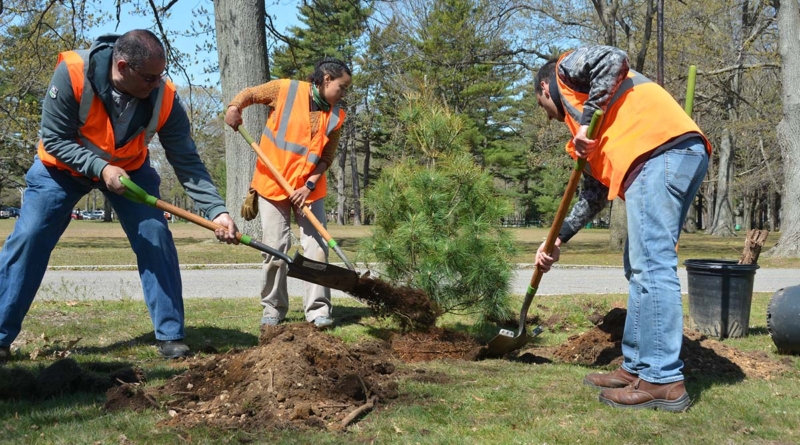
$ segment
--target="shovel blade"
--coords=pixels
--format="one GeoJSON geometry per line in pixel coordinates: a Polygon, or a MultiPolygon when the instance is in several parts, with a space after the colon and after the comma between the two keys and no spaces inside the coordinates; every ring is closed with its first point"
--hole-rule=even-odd
{"type": "Polygon", "coordinates": [[[354,271],[326,263],[312,260],[304,257],[297,253],[291,263],[288,264],[288,276],[323,286],[347,292],[353,290],[358,283],[359,279],[358,274],[354,271]]]}
{"type": "Polygon", "coordinates": [[[489,341],[487,348],[487,353],[491,356],[501,356],[523,347],[541,333],[543,329],[538,325],[530,334],[526,327],[521,331],[519,335],[515,336],[512,331],[502,329],[499,334],[489,341]]]}

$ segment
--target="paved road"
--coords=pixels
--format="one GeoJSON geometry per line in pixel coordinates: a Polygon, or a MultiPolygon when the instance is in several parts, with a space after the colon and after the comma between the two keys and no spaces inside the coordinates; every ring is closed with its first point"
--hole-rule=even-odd
{"type": "MultiPolygon", "coordinates": [[[[143,299],[138,273],[134,270],[115,270],[108,268],[73,270],[55,268],[47,271],[42,285],[37,296],[39,300],[143,299]]],[[[259,288],[260,272],[257,265],[244,265],[234,268],[227,266],[185,266],[182,273],[185,298],[218,298],[257,297],[259,288]]],[[[621,268],[607,267],[559,267],[544,275],[536,295],[627,293],[627,285],[621,268]]],[[[782,288],[800,284],[800,269],[758,269],[754,281],[754,292],[774,292],[782,288]]],[[[525,293],[533,272],[531,268],[522,266],[516,271],[512,286],[513,293],[521,295],[525,293]]],[[[303,281],[289,279],[290,295],[296,296],[302,295],[303,281]]],[[[681,267],[679,271],[683,293],[687,291],[687,271],[681,267]]],[[[333,290],[334,297],[344,297],[348,294],[333,290]]]]}

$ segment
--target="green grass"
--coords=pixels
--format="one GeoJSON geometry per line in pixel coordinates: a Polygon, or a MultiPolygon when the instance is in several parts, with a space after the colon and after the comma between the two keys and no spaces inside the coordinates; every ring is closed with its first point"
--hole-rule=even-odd
{"type": "MultiPolygon", "coordinates": [[[[190,443],[380,444],[607,444],[787,444],[800,442],[800,358],[778,355],[766,330],[766,308],[771,294],[755,294],[753,302],[749,337],[725,340],[725,344],[747,351],[764,351],[771,360],[788,360],[792,370],[786,375],[764,380],[725,381],[702,375],[686,384],[694,402],[690,410],[681,414],[647,411],[616,411],[597,402],[597,392],[580,383],[584,374],[595,368],[564,364],[533,365],[503,360],[468,362],[450,360],[398,365],[400,370],[415,371],[399,381],[400,397],[372,411],[346,433],[279,431],[254,433],[196,428],[187,431],[155,426],[169,415],[162,411],[104,413],[102,394],[76,394],[44,401],[0,401],[0,443],[52,444],[139,443],[157,444],[190,443]]],[[[34,302],[19,340],[22,347],[12,365],[33,370],[48,365],[69,341],[81,338],[70,355],[80,363],[136,364],[146,372],[148,386],[157,386],[184,370],[187,364],[160,360],[153,346],[154,338],[145,307],[141,301],[76,301],[66,302],[34,302]],[[35,361],[26,357],[37,349],[40,354],[35,361]]],[[[220,352],[257,346],[260,307],[256,299],[207,299],[186,300],[188,343],[196,350],[213,348],[220,352]]],[[[565,321],[536,338],[535,346],[554,346],[593,326],[585,318],[595,311],[604,312],[626,300],[624,295],[574,295],[536,298],[531,313],[545,319],[558,314],[565,321]]],[[[361,315],[359,323],[340,325],[330,332],[351,343],[392,328],[391,323],[374,320],[357,301],[336,299],[335,316],[346,319],[361,315]]],[[[446,316],[440,323],[450,328],[468,331],[486,341],[496,334],[497,326],[481,326],[468,317],[446,316]]],[[[292,299],[289,319],[302,321],[299,299],[292,299]]]]}
{"type": "MultiPolygon", "coordinates": [[[[50,266],[121,265],[136,265],[135,257],[119,224],[96,221],[73,221],[56,247],[50,261],[50,266]]],[[[169,226],[173,234],[181,264],[236,264],[257,263],[261,261],[261,252],[245,246],[229,245],[217,242],[210,231],[190,223],[176,223],[169,226]]],[[[621,252],[612,252],[608,250],[609,232],[603,229],[585,229],[578,233],[562,250],[560,265],[597,265],[618,266],[622,265],[621,252]]],[[[679,263],[692,258],[738,259],[744,247],[744,235],[731,238],[722,238],[696,233],[682,235],[679,250],[679,263]]],[[[516,263],[532,263],[537,249],[546,237],[548,230],[541,228],[513,228],[508,230],[512,233],[518,247],[518,254],[512,259],[516,263]]],[[[357,240],[371,235],[371,228],[367,226],[341,226],[332,224],[327,228],[350,261],[361,261],[356,252],[357,240]]],[[[786,259],[772,259],[763,255],[759,260],[760,267],[800,268],[800,258],[786,259]]],[[[13,227],[15,219],[0,220],[0,242],[4,242],[13,227]]],[[[780,234],[772,233],[767,241],[764,252],[778,241],[780,234]]],[[[338,261],[336,255],[331,253],[331,261],[338,261]]]]}
{"type": "MultiPolygon", "coordinates": [[[[677,414],[647,411],[616,411],[597,402],[597,392],[581,384],[583,375],[596,369],[576,365],[560,364],[533,365],[505,360],[489,360],[477,362],[445,361],[398,365],[400,370],[421,378],[404,378],[399,381],[400,397],[373,410],[346,433],[278,431],[255,433],[197,428],[185,431],[155,426],[169,415],[162,411],[108,413],[102,409],[105,395],[81,393],[47,400],[0,400],[0,444],[171,444],[175,443],[398,444],[686,444],[785,444],[800,443],[800,358],[778,355],[766,329],[766,308],[771,294],[755,294],[751,312],[751,336],[725,340],[725,344],[746,351],[761,351],[771,359],[788,361],[792,372],[767,380],[725,381],[701,374],[686,384],[695,404],[687,413],[677,414]]],[[[14,347],[20,347],[11,366],[35,371],[52,363],[69,343],[79,339],[70,356],[82,364],[97,363],[138,366],[146,372],[148,386],[156,387],[187,368],[184,362],[167,362],[157,357],[151,323],[142,301],[98,301],[82,299],[77,289],[69,301],[35,301],[14,347]]],[[[260,309],[257,299],[229,299],[199,298],[186,301],[186,339],[195,351],[227,351],[257,346],[260,309]]],[[[54,252],[51,266],[136,264],[119,224],[90,221],[73,221],[54,252]]],[[[535,341],[535,346],[557,346],[592,327],[588,315],[626,305],[626,295],[537,296],[530,313],[544,320],[559,320],[535,341]]],[[[215,242],[206,230],[190,224],[170,224],[183,264],[260,262],[260,253],[243,246],[229,246],[215,242]]],[[[363,306],[347,298],[334,301],[336,318],[361,321],[336,327],[331,333],[350,343],[386,333],[394,327],[390,322],[374,320],[363,306]]],[[[584,230],[563,250],[562,264],[620,264],[620,254],[607,251],[608,231],[584,230]]],[[[689,258],[738,258],[744,238],[715,238],[700,234],[684,234],[679,251],[682,260],[689,258]]],[[[477,324],[474,318],[448,315],[439,320],[441,326],[468,332],[485,342],[497,334],[498,326],[477,324]]],[[[536,248],[546,235],[545,229],[511,229],[520,247],[516,262],[531,262],[536,248]]],[[[328,228],[352,260],[356,241],[370,234],[369,227],[333,226],[328,228]]],[[[761,267],[800,267],[798,260],[774,260],[762,257],[761,267]]],[[[303,321],[300,299],[292,299],[289,320],[303,321]]],[[[0,220],[0,239],[4,239],[13,227],[14,220],[0,220]]],[[[779,237],[773,233],[767,246],[774,244],[779,237]]]]}

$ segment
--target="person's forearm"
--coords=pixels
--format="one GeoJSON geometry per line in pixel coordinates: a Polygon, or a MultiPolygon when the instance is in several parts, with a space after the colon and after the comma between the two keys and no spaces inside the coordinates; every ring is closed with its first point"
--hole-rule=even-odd
{"type": "Polygon", "coordinates": [[[584,227],[598,214],[604,209],[607,204],[607,200],[608,188],[604,186],[598,181],[590,176],[584,176],[584,187],[581,193],[578,201],[573,207],[570,213],[565,219],[559,232],[558,239],[563,243],[567,243],[578,231],[584,227]]]}
{"type": "Polygon", "coordinates": [[[236,106],[240,111],[249,106],[256,103],[269,105],[275,101],[280,90],[280,86],[275,80],[264,84],[253,87],[246,88],[242,90],[230,101],[229,106],[236,106]]]}
{"type": "Polygon", "coordinates": [[[191,137],[188,118],[176,94],[176,99],[169,117],[159,132],[159,138],[165,152],[168,162],[172,165],[178,179],[186,191],[187,195],[195,201],[200,209],[204,212],[207,218],[212,220],[222,213],[228,212],[222,199],[214,184],[206,167],[200,158],[195,145],[191,137]]]}

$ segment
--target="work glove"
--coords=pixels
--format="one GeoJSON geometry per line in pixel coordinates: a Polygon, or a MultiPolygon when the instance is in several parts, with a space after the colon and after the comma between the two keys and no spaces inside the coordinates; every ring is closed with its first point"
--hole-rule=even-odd
{"type": "Polygon", "coordinates": [[[256,191],[250,188],[248,194],[242,205],[240,213],[243,218],[247,221],[253,220],[257,216],[258,212],[258,195],[256,191]]]}

